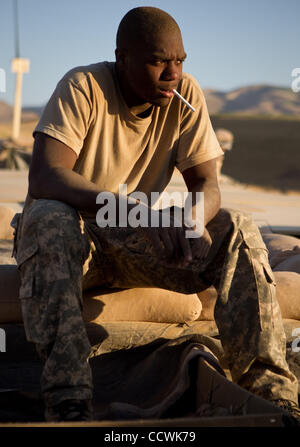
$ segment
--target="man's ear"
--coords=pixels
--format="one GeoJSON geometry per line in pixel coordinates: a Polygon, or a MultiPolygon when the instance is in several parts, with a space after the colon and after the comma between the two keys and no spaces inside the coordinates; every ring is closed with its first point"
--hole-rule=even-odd
{"type": "Polygon", "coordinates": [[[124,66],[126,64],[127,56],[127,51],[124,49],[116,48],[115,53],[116,58],[116,62],[117,62],[119,66],[124,66]]]}

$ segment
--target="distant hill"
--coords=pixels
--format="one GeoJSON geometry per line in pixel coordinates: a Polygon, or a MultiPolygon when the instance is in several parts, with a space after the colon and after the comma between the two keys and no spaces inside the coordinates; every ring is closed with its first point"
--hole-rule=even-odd
{"type": "Polygon", "coordinates": [[[34,115],[39,117],[41,114],[44,108],[44,106],[31,106],[27,107],[23,107],[23,113],[28,114],[34,114],[34,115]]]}
{"type": "MultiPolygon", "coordinates": [[[[22,121],[25,122],[32,121],[38,119],[40,115],[43,108],[41,107],[24,107],[22,110],[22,121]]],[[[2,101],[0,101],[0,123],[6,123],[11,122],[11,121],[13,117],[13,107],[10,105],[2,101]]]]}
{"type": "Polygon", "coordinates": [[[9,105],[4,102],[0,101],[0,122],[7,122],[11,120],[13,115],[13,108],[9,105]]]}
{"type": "Polygon", "coordinates": [[[300,94],[293,92],[290,88],[274,87],[266,85],[255,85],[236,89],[228,92],[224,92],[211,89],[205,89],[203,90],[207,103],[210,114],[227,114],[225,113],[248,115],[300,115],[300,94]]]}
{"type": "MultiPolygon", "coordinates": [[[[283,115],[300,116],[300,93],[295,93],[289,88],[269,86],[270,85],[255,85],[235,89],[229,92],[225,92],[212,89],[203,89],[204,94],[206,99],[210,115],[221,114],[258,115],[283,115]]],[[[44,107],[24,107],[22,114],[23,121],[30,121],[38,118],[44,107]]],[[[0,101],[0,122],[6,122],[11,121],[13,110],[12,106],[0,101]]]]}
{"type": "Polygon", "coordinates": [[[260,117],[251,117],[250,120],[247,116],[235,115],[212,115],[211,120],[214,128],[224,128],[231,131],[234,136],[234,141],[232,150],[226,153],[222,173],[237,181],[246,184],[259,186],[264,188],[277,189],[285,192],[292,190],[300,192],[300,123],[298,117],[286,119],[286,117],[280,117],[264,119],[260,117]]]}

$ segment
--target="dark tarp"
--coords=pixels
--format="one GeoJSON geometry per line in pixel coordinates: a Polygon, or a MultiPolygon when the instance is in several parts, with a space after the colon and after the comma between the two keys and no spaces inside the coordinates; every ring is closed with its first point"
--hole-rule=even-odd
{"type": "MultiPolygon", "coordinates": [[[[222,348],[215,323],[202,321],[189,324],[172,324],[133,322],[114,322],[101,325],[87,324],[87,330],[92,346],[90,361],[94,382],[94,404],[96,420],[160,419],[161,418],[224,415],[238,415],[268,413],[280,411],[268,402],[255,396],[232,383],[224,361],[222,348]]],[[[0,326],[6,331],[6,352],[0,352],[0,422],[28,422],[43,421],[43,404],[40,393],[39,382],[42,366],[34,346],[26,341],[23,324],[8,324],[0,326]]],[[[288,359],[292,370],[299,378],[300,366],[300,358],[291,351],[292,338],[288,337],[288,359]]],[[[294,327],[300,326],[299,322],[289,320],[284,323],[287,334],[291,334],[294,327]]]]}

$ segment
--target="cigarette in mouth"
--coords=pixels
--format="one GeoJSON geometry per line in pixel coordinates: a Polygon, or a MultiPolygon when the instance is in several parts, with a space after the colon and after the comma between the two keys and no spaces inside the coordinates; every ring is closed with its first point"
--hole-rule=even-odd
{"type": "Polygon", "coordinates": [[[184,104],[194,112],[195,112],[195,108],[184,98],[174,89],[172,90],[175,95],[182,101],[183,101],[184,104]]]}

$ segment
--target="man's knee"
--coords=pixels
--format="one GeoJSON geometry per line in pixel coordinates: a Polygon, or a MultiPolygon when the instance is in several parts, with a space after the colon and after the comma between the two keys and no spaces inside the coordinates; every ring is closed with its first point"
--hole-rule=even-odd
{"type": "Polygon", "coordinates": [[[249,249],[263,249],[267,251],[265,244],[262,238],[261,233],[258,226],[253,220],[252,215],[248,213],[236,210],[226,209],[225,212],[229,213],[232,223],[234,230],[240,232],[244,241],[246,245],[249,249]]]}
{"type": "Polygon", "coordinates": [[[259,229],[253,220],[251,214],[239,210],[227,208],[221,208],[213,220],[208,224],[215,228],[219,227],[221,231],[225,231],[231,229],[234,231],[240,231],[244,234],[252,234],[256,236],[260,235],[259,229]]]}
{"type": "Polygon", "coordinates": [[[221,208],[215,217],[207,226],[207,228],[212,238],[214,249],[212,252],[217,252],[218,249],[228,247],[230,250],[238,248],[242,246],[249,249],[262,249],[266,252],[266,247],[264,243],[258,227],[253,221],[252,217],[250,214],[233,209],[221,208]]]}
{"type": "Polygon", "coordinates": [[[45,256],[54,253],[53,257],[59,257],[60,253],[67,251],[80,258],[80,256],[85,248],[85,242],[79,215],[76,210],[61,201],[38,199],[26,211],[23,217],[16,253],[17,261],[21,263],[27,259],[27,253],[30,255],[38,251],[45,256]]]}
{"type": "Polygon", "coordinates": [[[33,202],[27,211],[24,217],[24,224],[31,225],[35,225],[40,227],[48,227],[49,225],[52,227],[61,227],[62,222],[77,223],[79,219],[79,216],[76,210],[67,204],[63,202],[55,200],[39,199],[33,202]]]}
{"type": "Polygon", "coordinates": [[[55,243],[55,238],[62,237],[67,241],[69,240],[80,239],[83,232],[82,226],[83,224],[77,211],[68,205],[60,201],[40,199],[34,202],[26,211],[23,216],[22,223],[20,230],[20,239],[27,238],[40,240],[45,239],[55,243]]]}
{"type": "Polygon", "coordinates": [[[251,214],[239,210],[228,208],[220,208],[220,209],[215,218],[218,221],[220,221],[224,223],[229,223],[234,224],[238,226],[243,225],[246,223],[253,223],[251,214]]]}
{"type": "Polygon", "coordinates": [[[238,221],[237,215],[235,210],[226,209],[221,207],[220,209],[214,218],[208,223],[207,228],[212,238],[217,240],[225,238],[228,233],[232,230],[234,222],[238,221]]]}

